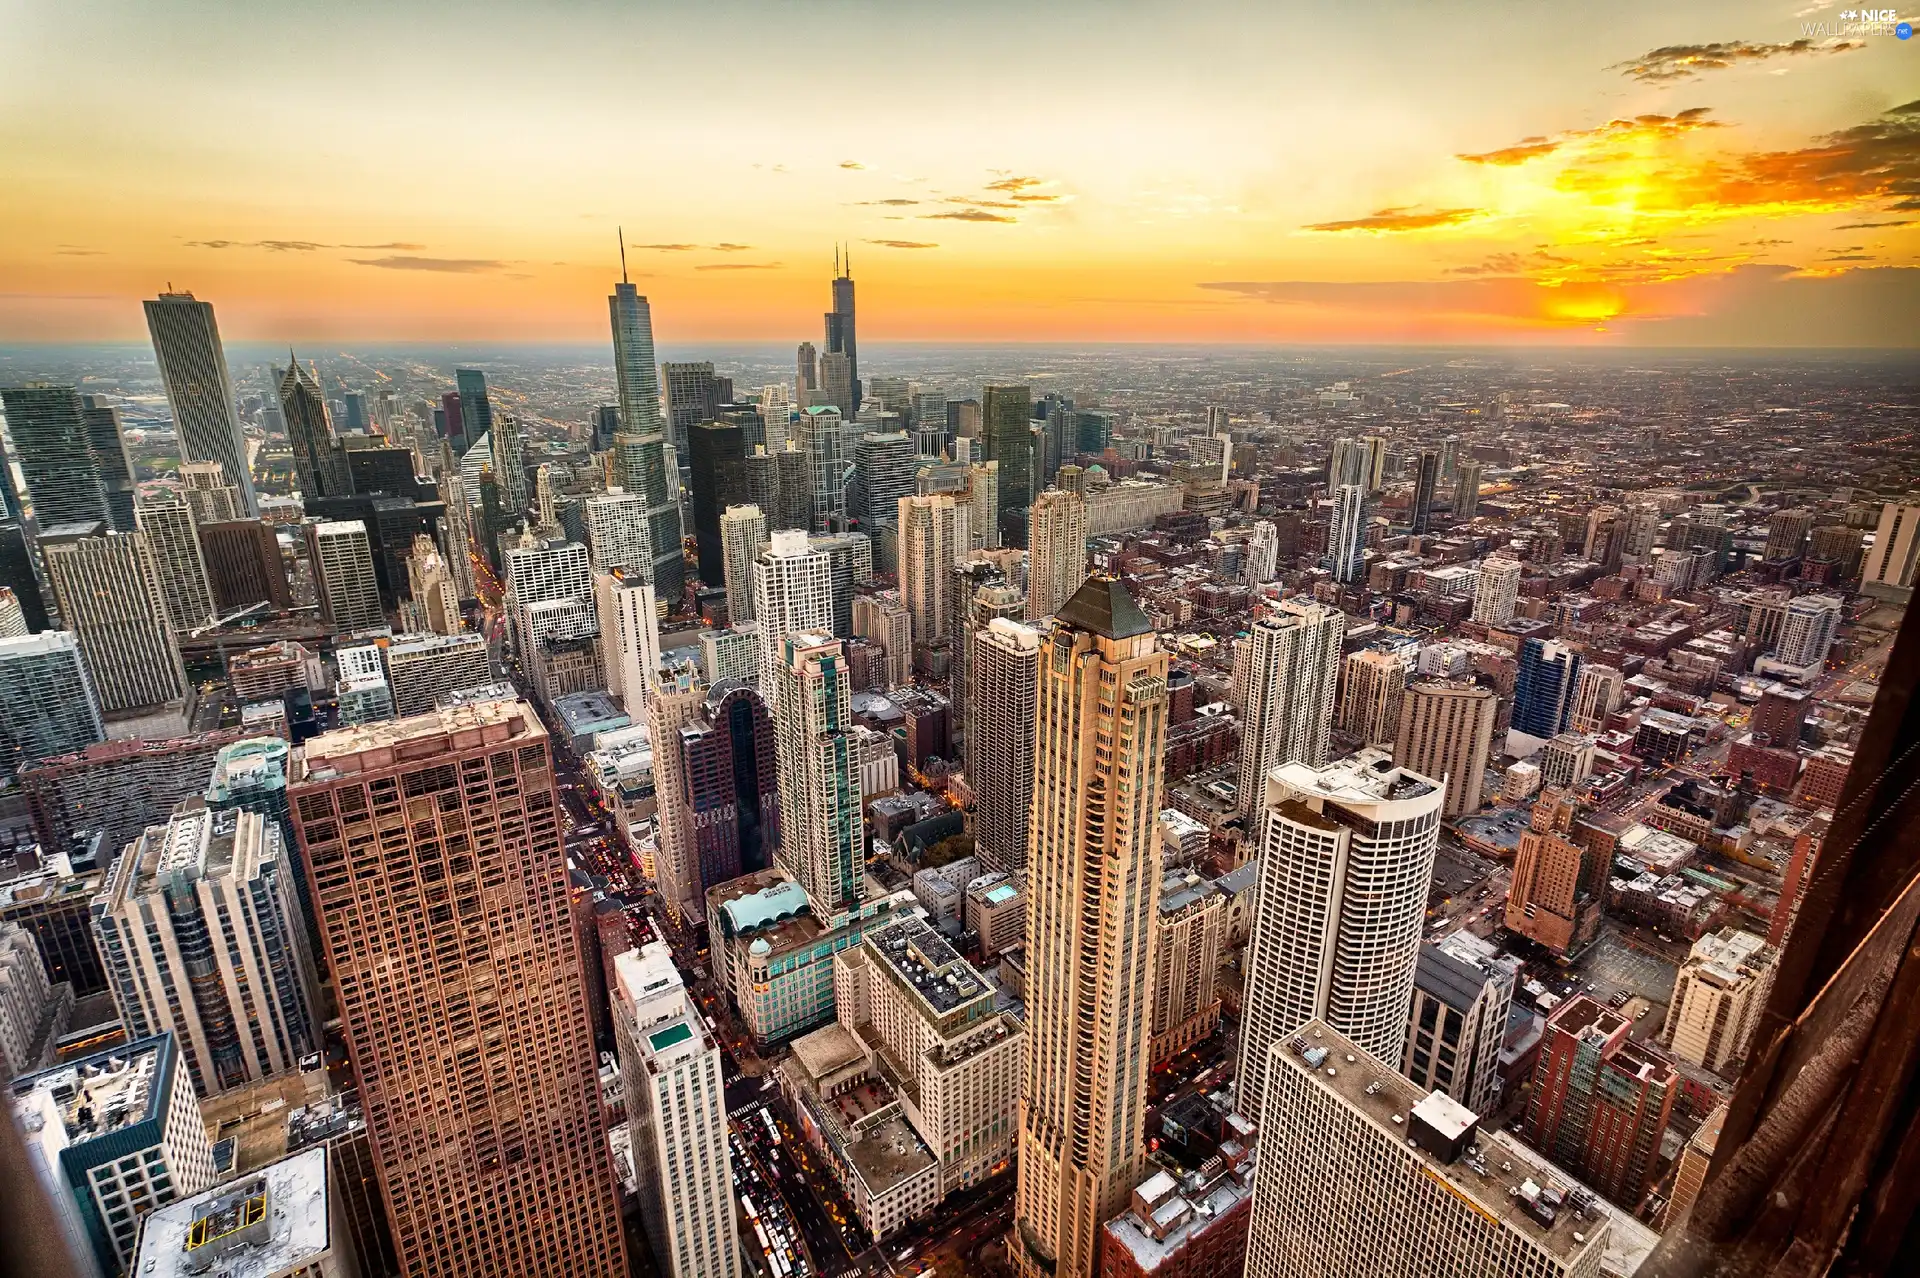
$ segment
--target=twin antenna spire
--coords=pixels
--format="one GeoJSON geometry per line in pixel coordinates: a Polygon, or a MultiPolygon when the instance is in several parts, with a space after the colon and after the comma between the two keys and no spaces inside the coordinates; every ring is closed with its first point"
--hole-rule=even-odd
{"type": "MultiPolygon", "coordinates": [[[[629,282],[625,251],[623,227],[617,227],[623,284],[629,282]]],[[[837,279],[843,277],[842,264],[843,246],[836,243],[835,250],[834,272],[837,279]]],[[[850,244],[844,247],[845,277],[850,278],[851,270],[850,244]]]]}

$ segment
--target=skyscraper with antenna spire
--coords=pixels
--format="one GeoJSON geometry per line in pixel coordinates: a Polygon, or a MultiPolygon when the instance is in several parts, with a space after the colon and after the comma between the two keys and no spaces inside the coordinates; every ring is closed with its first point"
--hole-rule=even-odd
{"type": "Polygon", "coordinates": [[[612,451],[620,485],[644,498],[654,559],[652,576],[656,597],[674,607],[683,599],[685,580],[677,464],[670,460],[661,405],[648,299],[639,295],[627,277],[623,229],[620,233],[622,278],[609,298],[620,428],[612,451]]]}
{"type": "Polygon", "coordinates": [[[851,276],[850,249],[835,245],[835,273],[832,283],[832,308],[825,316],[825,354],[844,354],[847,360],[851,389],[851,411],[849,417],[858,412],[862,398],[857,356],[854,283],[851,276]]]}

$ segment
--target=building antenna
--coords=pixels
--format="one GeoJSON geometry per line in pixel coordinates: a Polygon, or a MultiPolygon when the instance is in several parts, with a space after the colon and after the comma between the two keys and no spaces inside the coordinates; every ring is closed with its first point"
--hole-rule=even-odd
{"type": "Polygon", "coordinates": [[[845,248],[845,278],[851,278],[851,264],[850,241],[845,248]]]}
{"type": "Polygon", "coordinates": [[[835,244],[835,253],[834,270],[835,278],[838,278],[840,270],[840,262],[839,258],[840,252],[840,248],[838,243],[835,244]]]}
{"type": "Polygon", "coordinates": [[[622,268],[622,283],[629,282],[628,278],[624,244],[623,227],[617,227],[617,235],[619,239],[621,264],[622,268]]]}

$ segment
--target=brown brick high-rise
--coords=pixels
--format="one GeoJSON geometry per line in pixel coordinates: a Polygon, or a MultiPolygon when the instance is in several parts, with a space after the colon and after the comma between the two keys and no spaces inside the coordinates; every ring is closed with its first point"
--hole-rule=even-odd
{"type": "Polygon", "coordinates": [[[624,1275],[626,1266],[576,942],[570,922],[565,864],[547,733],[527,705],[496,700],[322,734],[294,753],[289,797],[364,1108],[401,1272],[407,1275],[624,1275]]]}

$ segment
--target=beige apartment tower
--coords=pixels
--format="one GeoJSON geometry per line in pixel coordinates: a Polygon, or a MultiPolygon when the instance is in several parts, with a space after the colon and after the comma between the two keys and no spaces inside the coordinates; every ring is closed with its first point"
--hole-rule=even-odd
{"type": "Polygon", "coordinates": [[[1235,655],[1234,686],[1242,692],[1242,744],[1238,780],[1238,800],[1242,816],[1250,821],[1262,804],[1265,778],[1276,765],[1299,761],[1318,768],[1327,762],[1345,627],[1344,613],[1304,599],[1289,599],[1255,622],[1235,655]]]}
{"type": "Polygon", "coordinates": [[[1027,616],[1035,621],[1052,615],[1072,595],[1086,575],[1087,509],[1084,499],[1073,493],[1050,488],[1035,499],[1029,514],[1029,550],[1027,592],[1027,616]]]}
{"type": "Polygon", "coordinates": [[[1481,805],[1484,779],[1498,707],[1497,695],[1490,689],[1465,681],[1425,681],[1412,685],[1403,701],[1394,751],[1395,761],[1420,774],[1446,781],[1445,815],[1451,817],[1476,812],[1481,805]]]}
{"type": "Polygon", "coordinates": [[[1015,1216],[1008,1249],[1022,1278],[1091,1278],[1097,1267],[1096,1243],[1105,1222],[1123,1209],[1140,1177],[1147,1080],[1152,966],[1160,878],[1155,823],[1159,811],[1169,663],[1147,618],[1117,580],[1090,576],[1058,612],[1040,658],[1029,893],[1027,1009],[1029,1039],[1018,1148],[1015,1216]]]}
{"type": "Polygon", "coordinates": [[[1348,655],[1343,662],[1337,722],[1340,731],[1356,738],[1365,746],[1389,746],[1396,738],[1409,675],[1409,663],[1405,654],[1374,649],[1365,649],[1348,655]]]}
{"type": "Polygon", "coordinates": [[[307,861],[315,910],[365,1111],[399,1266],[408,1275],[624,1276],[626,1262],[568,887],[548,734],[527,704],[501,699],[323,733],[293,755],[288,803],[307,861]]]}
{"type": "Polygon", "coordinates": [[[78,640],[102,710],[107,717],[179,707],[187,694],[186,677],[164,600],[161,575],[145,533],[68,536],[78,525],[62,525],[41,534],[44,562],[64,623],[78,640]]]}

